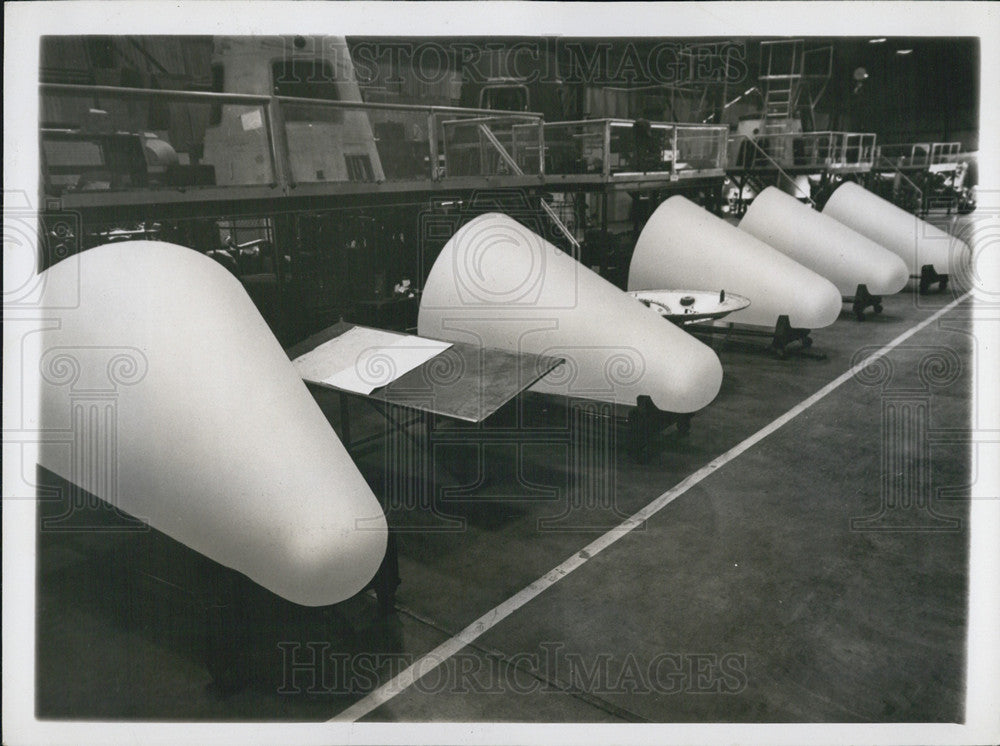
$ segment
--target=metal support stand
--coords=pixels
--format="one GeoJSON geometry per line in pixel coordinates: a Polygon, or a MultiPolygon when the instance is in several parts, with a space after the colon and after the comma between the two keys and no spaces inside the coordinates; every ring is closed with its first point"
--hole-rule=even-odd
{"type": "Polygon", "coordinates": [[[641,464],[647,462],[651,455],[649,447],[651,438],[671,425],[676,424],[678,433],[683,436],[689,435],[692,414],[681,414],[659,410],[653,403],[650,397],[644,395],[638,397],[636,406],[629,410],[625,423],[628,435],[628,450],[633,459],[641,464]]]}
{"type": "Polygon", "coordinates": [[[845,302],[852,302],[852,311],[855,315],[858,321],[865,321],[865,310],[869,307],[873,308],[873,313],[878,314],[883,311],[882,300],[881,296],[872,295],[868,290],[865,284],[858,284],[854,297],[848,297],[844,298],[845,302]]]}
{"type": "Polygon", "coordinates": [[[738,329],[731,324],[725,327],[717,327],[695,324],[685,326],[686,330],[697,337],[725,334],[726,342],[733,336],[756,337],[771,338],[769,349],[782,359],[786,359],[791,351],[787,348],[794,342],[798,342],[800,346],[797,351],[800,356],[818,360],[827,359],[825,354],[810,351],[813,341],[809,336],[811,330],[802,328],[795,328],[791,326],[787,315],[779,316],[773,331],[766,331],[754,329],[738,329]]]}
{"type": "Polygon", "coordinates": [[[947,287],[949,276],[946,274],[938,274],[932,265],[923,265],[921,269],[921,274],[919,280],[919,290],[921,294],[927,294],[930,290],[931,286],[936,283],[938,286],[938,292],[943,292],[947,287]]]}
{"type": "Polygon", "coordinates": [[[397,537],[395,532],[390,526],[388,534],[386,553],[378,570],[368,587],[374,590],[377,599],[379,616],[385,617],[395,612],[395,598],[397,589],[401,582],[399,571],[397,537]]]}
{"type": "Polygon", "coordinates": [[[801,345],[800,354],[817,359],[824,359],[826,355],[807,352],[812,345],[812,340],[809,336],[810,330],[802,328],[795,328],[791,326],[787,315],[781,315],[778,319],[772,340],[771,348],[780,358],[785,359],[788,354],[787,345],[797,341],[801,345]]]}

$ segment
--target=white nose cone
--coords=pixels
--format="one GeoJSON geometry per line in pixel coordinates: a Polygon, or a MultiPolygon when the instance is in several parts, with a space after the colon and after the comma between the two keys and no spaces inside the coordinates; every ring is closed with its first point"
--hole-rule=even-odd
{"type": "Polygon", "coordinates": [[[58,433],[39,446],[41,465],[221,564],[236,570],[278,595],[305,606],[337,603],[362,590],[378,569],[386,548],[387,528],[380,505],[239,282],[216,262],[194,251],[166,243],[141,241],[98,246],[45,271],[42,310],[59,325],[44,332],[41,353],[41,426],[46,433],[58,433]]]}
{"type": "Polygon", "coordinates": [[[430,272],[421,300],[418,327],[421,336],[565,358],[566,363],[549,373],[532,388],[536,391],[634,405],[640,395],[648,395],[660,410],[687,414],[702,408],[714,399],[721,385],[722,369],[716,353],[510,217],[495,213],[479,216],[462,227],[445,246],[430,272]]]}
{"type": "Polygon", "coordinates": [[[768,187],[755,198],[738,227],[834,283],[843,296],[853,296],[859,284],[864,284],[869,292],[876,295],[894,294],[903,289],[908,279],[907,267],[899,256],[834,219],[815,210],[775,187],[768,187]]]}
{"type": "Polygon", "coordinates": [[[744,296],[751,301],[751,306],[726,317],[725,321],[758,326],[774,327],[780,315],[787,315],[792,326],[797,328],[816,329],[831,325],[838,317],[842,307],[841,293],[830,281],[746,232],[713,215],[682,196],[673,196],[658,207],[644,227],[635,248],[629,271],[628,290],[646,290],[679,288],[724,290],[744,296]]]}
{"type": "Polygon", "coordinates": [[[965,269],[972,252],[966,243],[852,182],[844,182],[834,192],[825,205],[822,212],[895,253],[903,259],[910,275],[919,276],[924,265],[931,265],[938,274],[957,274],[965,269]]]}

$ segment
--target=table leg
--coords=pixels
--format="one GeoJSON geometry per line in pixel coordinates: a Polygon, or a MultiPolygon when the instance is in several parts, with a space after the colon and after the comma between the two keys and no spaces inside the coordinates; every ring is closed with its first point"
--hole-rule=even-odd
{"type": "Polygon", "coordinates": [[[340,414],[341,428],[343,433],[344,445],[349,450],[352,444],[350,421],[349,402],[346,393],[340,392],[339,396],[340,400],[340,414]]]}
{"type": "Polygon", "coordinates": [[[395,611],[395,597],[396,591],[401,582],[399,572],[397,539],[395,531],[389,528],[386,553],[372,583],[378,602],[378,609],[380,616],[387,616],[395,611]]]}

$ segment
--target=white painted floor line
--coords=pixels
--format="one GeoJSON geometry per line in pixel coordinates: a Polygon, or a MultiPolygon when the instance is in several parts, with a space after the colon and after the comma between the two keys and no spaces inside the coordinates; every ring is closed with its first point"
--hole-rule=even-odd
{"type": "Polygon", "coordinates": [[[940,318],[968,297],[966,293],[894,339],[773,421],[693,473],[634,514],[516,594],[492,609],[457,634],[417,660],[393,678],[327,722],[354,722],[393,698],[544,591],[629,533],[688,490],[768,436],[852,378],[861,370],[940,318]]]}

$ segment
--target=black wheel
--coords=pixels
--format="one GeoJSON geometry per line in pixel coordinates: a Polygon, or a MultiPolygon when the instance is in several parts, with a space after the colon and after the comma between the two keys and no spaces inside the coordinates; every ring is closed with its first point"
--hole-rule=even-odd
{"type": "Polygon", "coordinates": [[[946,290],[948,283],[948,278],[949,277],[945,276],[940,279],[938,286],[939,293],[946,290]]]}
{"type": "MultiPolygon", "coordinates": [[[[813,342],[810,337],[807,336],[802,338],[802,346],[804,349],[808,349],[812,346],[813,342]]],[[[862,315],[862,321],[863,319],[863,313],[862,315]]]]}
{"type": "Polygon", "coordinates": [[[857,321],[862,322],[865,320],[865,315],[863,310],[859,310],[855,312],[855,314],[857,321]]]}
{"type": "Polygon", "coordinates": [[[873,307],[874,313],[879,314],[883,312],[883,308],[882,304],[877,304],[873,307]]]}
{"type": "Polygon", "coordinates": [[[922,279],[919,285],[919,290],[920,294],[927,294],[929,290],[930,286],[930,282],[926,280],[922,279]]]}

